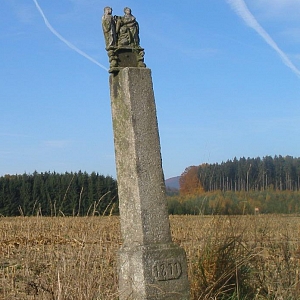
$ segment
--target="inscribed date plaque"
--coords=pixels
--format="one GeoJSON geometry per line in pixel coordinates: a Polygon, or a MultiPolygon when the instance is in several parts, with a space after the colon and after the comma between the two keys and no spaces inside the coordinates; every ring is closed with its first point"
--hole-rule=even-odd
{"type": "Polygon", "coordinates": [[[177,279],[181,276],[182,272],[182,268],[180,262],[174,259],[166,259],[168,260],[164,260],[156,261],[154,264],[152,268],[152,273],[154,278],[158,281],[165,281],[177,279]]]}

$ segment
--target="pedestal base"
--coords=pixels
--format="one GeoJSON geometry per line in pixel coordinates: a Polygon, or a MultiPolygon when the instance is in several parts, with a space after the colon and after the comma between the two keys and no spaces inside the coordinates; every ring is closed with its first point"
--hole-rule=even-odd
{"type": "Polygon", "coordinates": [[[119,254],[119,300],[152,300],[156,299],[165,300],[189,300],[189,286],[187,274],[186,256],[184,250],[170,242],[169,244],[163,244],[144,246],[139,246],[132,248],[121,248],[119,254]]]}

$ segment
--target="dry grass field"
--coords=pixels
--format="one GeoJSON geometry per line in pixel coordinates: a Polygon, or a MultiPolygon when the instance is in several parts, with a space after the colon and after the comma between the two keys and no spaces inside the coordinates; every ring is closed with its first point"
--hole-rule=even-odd
{"type": "MultiPolygon", "coordinates": [[[[238,217],[174,216],[170,217],[173,240],[187,251],[192,299],[300,299],[300,242],[300,217],[292,216],[259,215],[238,217]]],[[[106,299],[118,299],[117,280],[117,254],[121,241],[118,217],[47,218],[37,217],[0,218],[0,299],[106,299]]]]}

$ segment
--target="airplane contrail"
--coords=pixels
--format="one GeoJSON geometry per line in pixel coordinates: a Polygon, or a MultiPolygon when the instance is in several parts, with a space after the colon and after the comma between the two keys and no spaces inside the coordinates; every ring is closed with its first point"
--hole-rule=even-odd
{"type": "Polygon", "coordinates": [[[244,20],[246,24],[257,32],[265,41],[268,44],[278,53],[285,65],[289,67],[296,75],[300,77],[300,73],[299,69],[295,66],[284,52],[280,49],[276,43],[271,37],[258,22],[255,17],[251,13],[243,0],[227,0],[228,3],[238,16],[239,16],[244,20]]]}
{"type": "Polygon", "coordinates": [[[45,23],[45,24],[50,31],[63,42],[70,48],[89,60],[103,69],[107,71],[109,70],[105,67],[105,66],[101,64],[84,52],[71,43],[58,33],[52,26],[49,22],[40,6],[37,1],[38,0],[34,0],[32,1],[36,4],[35,5],[43,19],[45,23]]]}

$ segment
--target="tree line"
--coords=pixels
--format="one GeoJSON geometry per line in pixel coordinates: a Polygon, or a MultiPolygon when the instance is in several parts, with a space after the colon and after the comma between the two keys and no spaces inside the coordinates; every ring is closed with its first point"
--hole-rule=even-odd
{"type": "Polygon", "coordinates": [[[185,196],[177,195],[169,196],[167,197],[168,203],[169,214],[206,215],[235,215],[258,214],[300,214],[300,191],[276,191],[272,189],[268,189],[263,191],[245,191],[241,192],[227,191],[226,192],[220,191],[203,192],[202,194],[185,196]]]}
{"type": "MultiPolygon", "coordinates": [[[[253,213],[255,208],[259,208],[259,212],[273,213],[280,213],[299,212],[298,200],[300,196],[300,159],[289,156],[279,156],[274,157],[268,156],[261,158],[235,158],[222,163],[206,164],[188,167],[180,176],[180,186],[179,195],[174,191],[168,193],[173,196],[168,198],[169,212],[173,214],[188,214],[201,213],[236,214],[253,213]]],[[[117,181],[109,176],[104,176],[94,172],[90,174],[79,171],[78,173],[68,172],[63,174],[52,172],[17,175],[7,175],[0,177],[0,216],[29,216],[33,215],[54,216],[64,215],[69,216],[79,216],[117,214],[118,210],[117,181]]]]}
{"type": "Polygon", "coordinates": [[[296,158],[289,156],[268,156],[261,158],[247,158],[243,157],[239,159],[227,160],[226,162],[210,164],[202,164],[198,166],[190,166],[182,173],[179,180],[180,188],[178,194],[173,193],[168,196],[169,213],[174,214],[252,214],[257,212],[262,213],[300,213],[300,158],[296,158]]]}
{"type": "Polygon", "coordinates": [[[0,214],[3,216],[19,216],[17,215],[29,216],[38,214],[45,216],[57,216],[61,215],[70,216],[102,215],[118,213],[117,181],[109,176],[104,176],[94,172],[90,174],[80,171],[76,173],[71,172],[62,174],[53,172],[38,173],[18,175],[7,175],[0,177],[0,214]]]}
{"type": "Polygon", "coordinates": [[[181,176],[180,181],[180,190],[183,192],[190,192],[194,189],[202,189],[206,192],[219,190],[224,191],[263,191],[270,188],[276,190],[283,191],[287,190],[292,191],[300,191],[300,158],[295,158],[291,156],[284,156],[279,155],[274,157],[268,156],[262,158],[247,158],[243,157],[239,159],[227,160],[226,162],[210,164],[203,164],[199,166],[192,166],[187,168],[181,176]]]}

